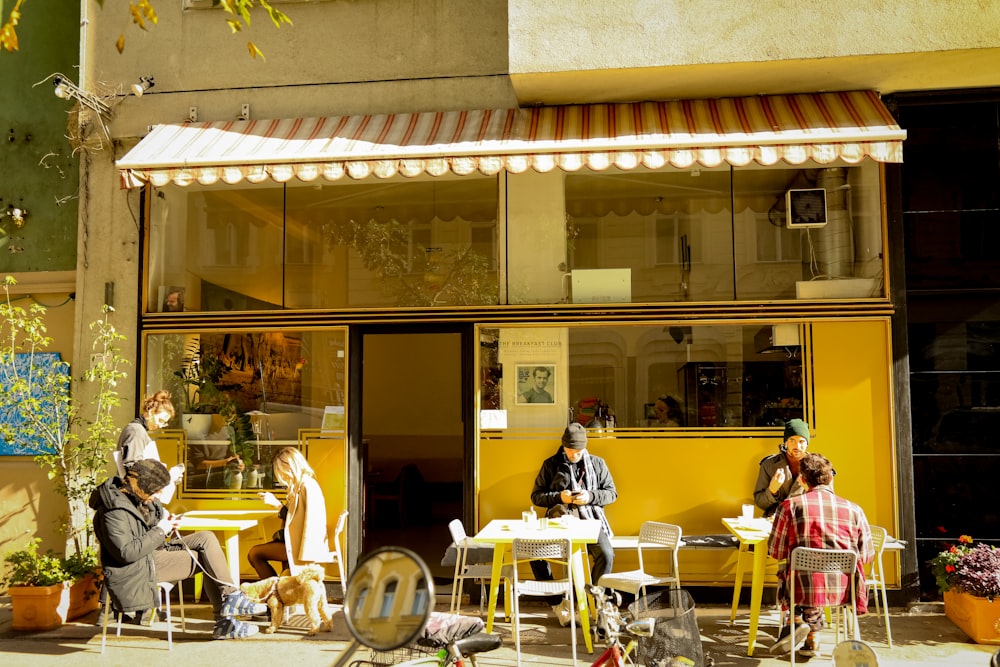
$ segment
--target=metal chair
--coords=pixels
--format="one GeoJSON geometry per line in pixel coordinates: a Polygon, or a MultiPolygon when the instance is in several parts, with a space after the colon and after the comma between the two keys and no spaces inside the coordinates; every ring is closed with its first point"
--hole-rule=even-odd
{"type": "MultiPolygon", "coordinates": [[[[572,561],[573,556],[571,540],[565,539],[531,539],[515,538],[512,543],[513,567],[512,597],[513,601],[513,630],[518,667],[521,666],[519,598],[524,595],[537,596],[563,595],[572,608],[574,588],[572,561]],[[518,565],[535,560],[544,560],[565,566],[566,574],[565,578],[548,580],[519,580],[518,575],[518,565]]],[[[571,638],[574,667],[577,661],[576,618],[575,609],[571,615],[571,638]]]]}
{"type": "Polygon", "coordinates": [[[680,526],[646,520],[640,527],[638,546],[638,569],[624,572],[612,572],[599,577],[598,585],[606,588],[610,588],[627,592],[638,598],[640,593],[644,596],[646,592],[646,587],[669,584],[672,589],[680,589],[680,581],[678,561],[678,550],[681,543],[682,530],[680,526]],[[653,574],[647,571],[644,563],[643,550],[644,545],[648,548],[665,548],[670,550],[670,573],[653,574]]]}
{"type": "Polygon", "coordinates": [[[885,528],[878,526],[870,526],[875,552],[875,557],[869,565],[866,574],[866,584],[873,589],[873,597],[875,602],[876,614],[880,621],[882,616],[884,617],[888,648],[892,649],[892,640],[890,626],[890,617],[882,558],[888,533],[885,528]],[[880,595],[881,597],[881,611],[880,608],[880,595]]]}
{"type": "MultiPolygon", "coordinates": [[[[849,550],[821,549],[802,547],[798,547],[793,550],[788,562],[789,607],[788,620],[790,632],[794,632],[795,622],[794,606],[812,606],[835,607],[837,612],[835,620],[837,642],[840,642],[840,610],[845,609],[844,639],[847,640],[848,624],[855,613],[856,605],[856,581],[857,553],[849,550]],[[803,573],[811,580],[813,574],[843,574],[849,578],[849,598],[835,605],[815,604],[811,596],[813,592],[810,586],[801,591],[803,599],[797,601],[796,590],[796,573],[803,573]]],[[[853,639],[859,639],[857,618],[850,625],[853,629],[853,639]]],[[[793,645],[791,652],[791,665],[795,664],[796,649],[793,645]]]]}
{"type": "MultiPolygon", "coordinates": [[[[480,608],[480,615],[483,616],[486,597],[486,581],[492,578],[492,562],[468,564],[468,551],[471,546],[494,548],[492,544],[474,544],[468,536],[460,519],[454,519],[449,524],[449,530],[456,549],[456,560],[450,604],[450,614],[460,613],[461,597],[464,590],[464,581],[470,579],[474,580],[479,579],[481,583],[480,608]]],[[[504,606],[505,619],[509,619],[511,614],[511,581],[513,577],[512,567],[504,564],[501,569],[501,576],[504,580],[505,587],[504,606]]]]}
{"type": "MultiPolygon", "coordinates": [[[[168,650],[172,650],[173,623],[170,600],[170,594],[176,585],[178,592],[179,605],[181,613],[181,631],[186,633],[186,623],[181,582],[158,582],[161,607],[165,608],[166,615],[168,650]]],[[[106,644],[108,619],[111,613],[111,594],[105,593],[102,617],[101,653],[103,654],[106,644]]],[[[116,636],[120,637],[123,613],[118,612],[117,621],[116,636]]],[[[157,609],[151,612],[156,613],[157,609]]]]}
{"type": "MultiPolygon", "coordinates": [[[[331,562],[337,564],[340,586],[346,600],[347,579],[344,552],[342,545],[344,532],[346,528],[346,523],[350,512],[345,509],[340,512],[332,537],[332,549],[329,553],[326,560],[318,563],[324,567],[331,562]]],[[[281,576],[298,574],[306,563],[297,563],[291,550],[290,542],[286,539],[285,543],[286,547],[287,568],[281,572],[281,576]]],[[[302,604],[295,604],[285,606],[285,622],[289,622],[292,616],[304,612],[302,604]]]]}

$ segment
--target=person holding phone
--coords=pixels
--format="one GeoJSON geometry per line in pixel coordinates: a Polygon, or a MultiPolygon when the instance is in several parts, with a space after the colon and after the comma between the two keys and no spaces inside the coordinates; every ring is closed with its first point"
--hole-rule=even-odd
{"type": "Polygon", "coordinates": [[[192,577],[201,570],[205,575],[205,589],[212,604],[215,621],[213,639],[242,639],[256,634],[260,628],[235,617],[266,613],[267,605],[249,600],[232,580],[225,555],[214,532],[200,531],[180,536],[176,533],[181,517],[168,513],[156,496],[170,481],[170,473],[164,464],[153,459],[142,459],[133,463],[123,478],[113,477],[94,490],[89,499],[89,507],[95,511],[93,526],[100,548],[100,556],[105,586],[112,599],[115,610],[123,614],[151,615],[159,603],[158,581],[178,581],[192,577]]]}
{"type": "Polygon", "coordinates": [[[800,419],[792,419],[785,424],[783,441],[779,446],[779,452],[762,459],[759,464],[759,472],[754,491],[754,503],[763,510],[765,517],[772,516],[780,502],[790,497],[801,494],[804,490],[798,479],[801,460],[806,456],[810,436],[808,423],[800,419]]]}
{"type": "MultiPolygon", "coordinates": [[[[613,534],[603,509],[617,500],[617,493],[614,481],[604,460],[587,452],[587,432],[583,425],[573,422],[565,430],[557,453],[543,461],[530,497],[533,504],[547,509],[547,515],[570,513],[584,519],[601,520],[602,526],[597,543],[588,545],[588,551],[593,558],[592,581],[598,581],[601,576],[612,571],[614,552],[610,539],[613,534]]],[[[557,596],[550,603],[561,625],[568,626],[572,609],[566,600],[557,596]]],[[[552,573],[547,561],[531,561],[531,568],[537,580],[552,580],[552,573]]]]}

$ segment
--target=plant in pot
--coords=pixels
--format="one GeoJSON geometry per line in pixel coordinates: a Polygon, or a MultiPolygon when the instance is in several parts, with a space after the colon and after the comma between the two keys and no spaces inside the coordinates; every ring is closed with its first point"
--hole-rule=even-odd
{"type": "Polygon", "coordinates": [[[44,554],[38,552],[42,539],[34,538],[22,549],[8,553],[4,561],[10,566],[3,582],[12,601],[13,619],[12,627],[16,630],[49,630],[58,627],[67,619],[70,602],[68,581],[71,577],[64,568],[62,559],[50,549],[44,554]]]}
{"type": "Polygon", "coordinates": [[[1000,644],[1000,549],[983,543],[974,545],[971,536],[961,535],[957,545],[951,545],[930,561],[937,585],[944,598],[946,615],[974,641],[983,644],[1000,644]]]}
{"type": "MultiPolygon", "coordinates": [[[[30,455],[46,472],[56,491],[67,500],[60,527],[66,538],[64,553],[74,566],[96,558],[96,541],[87,504],[90,495],[107,477],[111,453],[116,445],[117,426],[112,412],[122,403],[116,387],[126,377],[124,360],[118,346],[124,338],[110,322],[111,309],[105,306],[103,316],[90,324],[93,344],[89,367],[79,376],[71,376],[68,363],[58,359],[58,355],[45,352],[53,340],[46,335],[45,307],[35,303],[27,310],[13,304],[9,290],[17,282],[9,275],[3,282],[4,297],[0,302],[0,412],[6,417],[0,420],[0,437],[21,454],[30,455]]],[[[29,562],[34,560],[30,543],[24,551],[29,562]]]]}
{"type": "Polygon", "coordinates": [[[215,357],[202,358],[199,349],[199,342],[197,338],[190,338],[185,345],[181,368],[173,373],[180,385],[179,394],[182,400],[181,425],[190,440],[203,440],[212,429],[213,415],[219,412],[220,403],[226,398],[218,385],[225,366],[215,357]]]}

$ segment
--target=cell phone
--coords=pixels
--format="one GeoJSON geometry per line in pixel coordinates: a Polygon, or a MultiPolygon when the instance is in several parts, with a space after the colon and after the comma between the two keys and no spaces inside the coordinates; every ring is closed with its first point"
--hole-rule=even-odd
{"type": "Polygon", "coordinates": [[[577,497],[583,494],[584,492],[581,490],[577,490],[579,491],[571,491],[571,496],[576,497],[577,497]]]}

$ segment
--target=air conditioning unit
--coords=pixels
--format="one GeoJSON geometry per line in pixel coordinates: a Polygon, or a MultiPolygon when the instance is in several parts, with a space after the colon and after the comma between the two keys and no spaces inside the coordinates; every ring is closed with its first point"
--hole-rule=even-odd
{"type": "Polygon", "coordinates": [[[791,189],[786,192],[786,227],[790,229],[817,228],[827,226],[827,209],[826,190],[822,188],[812,188],[810,189],[791,189]]]}
{"type": "Polygon", "coordinates": [[[762,328],[756,333],[754,341],[755,351],[759,354],[782,352],[787,352],[789,348],[800,346],[799,325],[795,324],[778,324],[762,328]]]}

